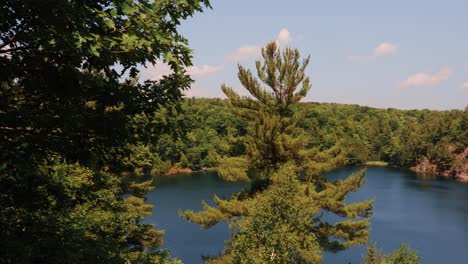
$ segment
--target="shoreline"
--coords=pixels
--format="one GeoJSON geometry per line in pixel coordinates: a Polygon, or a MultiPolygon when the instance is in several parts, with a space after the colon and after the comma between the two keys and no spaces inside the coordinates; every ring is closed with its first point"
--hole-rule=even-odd
{"type": "MultiPolygon", "coordinates": [[[[417,169],[417,166],[410,167],[398,167],[404,169],[408,169],[413,172],[419,175],[429,175],[455,181],[461,183],[468,183],[468,176],[463,174],[459,175],[448,175],[447,173],[423,171],[417,169]]],[[[171,177],[179,175],[185,175],[199,172],[208,171],[215,171],[218,169],[215,167],[204,167],[198,170],[194,170],[190,168],[185,168],[174,166],[165,172],[166,173],[159,174],[165,177],[171,177]]],[[[361,164],[355,164],[358,165],[372,167],[393,167],[389,162],[381,161],[367,161],[361,164]]]]}
{"type": "Polygon", "coordinates": [[[362,164],[362,165],[366,166],[379,167],[384,167],[389,166],[391,165],[387,162],[383,161],[367,161],[362,164]]]}
{"type": "Polygon", "coordinates": [[[169,169],[169,170],[162,174],[160,175],[167,177],[169,177],[179,175],[183,175],[195,173],[205,171],[212,171],[218,169],[215,167],[202,167],[202,168],[198,170],[194,170],[190,168],[185,168],[174,166],[169,169]]]}

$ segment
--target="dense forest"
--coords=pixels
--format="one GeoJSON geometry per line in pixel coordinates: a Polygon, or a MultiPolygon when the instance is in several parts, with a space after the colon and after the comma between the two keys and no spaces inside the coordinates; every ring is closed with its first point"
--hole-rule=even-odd
{"type": "MultiPolygon", "coordinates": [[[[327,149],[339,143],[347,152],[347,164],[381,164],[372,161],[383,161],[393,166],[412,168],[420,173],[437,174],[464,181],[468,180],[467,156],[468,136],[468,107],[464,110],[437,111],[431,110],[415,110],[381,109],[364,106],[329,103],[309,103],[300,103],[295,110],[305,112],[304,118],[299,125],[309,134],[308,143],[311,148],[327,149]]],[[[246,152],[242,139],[247,130],[247,122],[230,112],[224,99],[187,98],[183,101],[181,114],[170,118],[166,117],[153,121],[170,123],[179,134],[167,134],[145,147],[149,152],[152,166],[157,170],[164,172],[177,162],[179,166],[199,170],[203,168],[216,167],[219,156],[236,156],[246,152]]]]}

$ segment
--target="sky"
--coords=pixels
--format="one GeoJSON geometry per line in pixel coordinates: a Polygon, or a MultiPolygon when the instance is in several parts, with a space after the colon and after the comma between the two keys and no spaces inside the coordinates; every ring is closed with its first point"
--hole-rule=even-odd
{"type": "MultiPolygon", "coordinates": [[[[193,65],[186,69],[195,81],[187,95],[191,97],[224,97],[220,89],[222,84],[226,84],[242,94],[246,94],[237,78],[237,63],[254,70],[255,60],[260,59],[260,48],[269,41],[276,40],[283,47],[287,46],[299,49],[302,56],[311,55],[311,60],[307,72],[313,86],[304,101],[356,104],[382,108],[417,109],[464,109],[468,104],[468,0],[447,0],[443,1],[419,0],[365,1],[361,0],[345,1],[330,0],[326,1],[304,0],[249,0],[211,0],[213,9],[208,9],[183,22],[179,30],[187,38],[194,53],[193,65]]],[[[161,64],[148,67],[142,71],[142,77],[156,79],[167,73],[168,67],[161,64]]]]}

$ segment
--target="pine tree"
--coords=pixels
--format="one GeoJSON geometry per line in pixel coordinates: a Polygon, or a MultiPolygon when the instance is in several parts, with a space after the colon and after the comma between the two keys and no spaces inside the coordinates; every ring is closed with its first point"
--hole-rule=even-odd
{"type": "MultiPolygon", "coordinates": [[[[298,50],[288,48],[281,54],[275,43],[270,43],[261,51],[265,62],[256,61],[257,73],[261,81],[268,86],[270,90],[264,89],[258,79],[247,69],[240,65],[238,67],[238,76],[241,83],[250,93],[252,97],[241,97],[230,87],[223,85],[222,90],[228,98],[228,102],[236,114],[251,122],[245,139],[248,167],[243,169],[248,173],[248,178],[252,181],[268,179],[279,167],[287,162],[294,161],[298,171],[302,172],[306,171],[309,176],[316,176],[344,162],[345,158],[345,152],[340,150],[338,145],[325,151],[319,149],[307,147],[308,137],[299,126],[300,121],[304,119],[305,113],[294,109],[295,105],[306,96],[311,87],[309,78],[304,74],[311,57],[305,58],[301,64],[298,50]]],[[[227,173],[220,173],[223,177],[229,180],[236,180],[240,177],[227,173]]],[[[224,161],[230,163],[229,158],[224,161]]]]}
{"type": "Polygon", "coordinates": [[[189,162],[185,154],[183,152],[180,157],[180,166],[181,164],[182,168],[186,168],[190,166],[189,162]]]}
{"type": "Polygon", "coordinates": [[[420,259],[416,251],[409,248],[407,244],[402,244],[398,249],[388,254],[384,254],[377,248],[376,244],[373,244],[367,248],[367,254],[364,259],[365,264],[420,264],[420,259]]]}
{"type": "Polygon", "coordinates": [[[367,251],[367,255],[365,256],[364,263],[367,264],[380,264],[381,262],[382,257],[382,253],[378,250],[376,244],[371,244],[373,245],[368,246],[366,250],[367,251]]]}
{"type": "Polygon", "coordinates": [[[264,62],[256,61],[258,78],[271,89],[265,89],[249,70],[239,65],[239,78],[244,87],[249,91],[252,97],[241,97],[232,89],[223,85],[222,90],[227,96],[234,112],[250,121],[245,143],[247,152],[245,156],[220,159],[220,175],[229,180],[246,180],[252,183],[251,190],[240,192],[232,196],[230,200],[224,200],[215,196],[216,206],[212,207],[203,202],[204,211],[197,213],[189,210],[182,214],[185,219],[200,224],[203,228],[207,228],[219,222],[229,221],[233,230],[232,239],[226,245],[224,254],[211,262],[238,263],[296,263],[300,262],[313,263],[320,262],[322,250],[338,250],[367,242],[369,222],[366,218],[370,217],[373,201],[350,204],[346,204],[345,199],[347,194],[358,189],[364,182],[364,171],[360,171],[344,180],[330,182],[319,174],[343,163],[345,154],[338,145],[326,150],[321,150],[307,145],[307,136],[299,126],[304,114],[293,107],[306,95],[310,88],[309,78],[304,74],[309,61],[309,56],[300,63],[299,50],[288,48],[282,52],[273,41],[261,50],[264,62]],[[346,220],[334,223],[327,222],[323,217],[323,212],[330,212],[346,220]]]}

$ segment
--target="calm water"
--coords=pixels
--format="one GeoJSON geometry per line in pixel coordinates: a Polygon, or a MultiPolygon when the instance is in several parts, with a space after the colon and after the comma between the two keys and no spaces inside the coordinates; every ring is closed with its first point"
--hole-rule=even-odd
{"type": "MultiPolygon", "coordinates": [[[[387,252],[398,248],[401,242],[406,242],[413,248],[417,249],[423,263],[442,263],[461,264],[468,263],[468,185],[440,179],[418,179],[413,172],[391,168],[374,167],[367,170],[367,183],[357,192],[350,195],[348,201],[359,201],[365,199],[377,198],[374,209],[374,215],[371,219],[372,227],[370,241],[377,242],[379,247],[387,252]]],[[[157,188],[148,195],[148,202],[155,205],[154,213],[146,219],[146,223],[155,223],[159,229],[166,229],[164,248],[170,249],[171,254],[190,264],[202,263],[201,256],[217,254],[222,250],[224,241],[229,238],[229,232],[226,224],[219,224],[207,230],[201,230],[198,225],[186,222],[178,217],[178,209],[201,210],[201,200],[212,201],[213,194],[223,197],[227,197],[246,186],[241,184],[222,182],[213,171],[173,177],[157,177],[157,188]]],[[[361,263],[365,247],[355,247],[336,254],[330,253],[325,254],[323,263],[361,263]]],[[[360,169],[354,166],[337,170],[327,174],[332,179],[342,178],[360,169]]]]}

